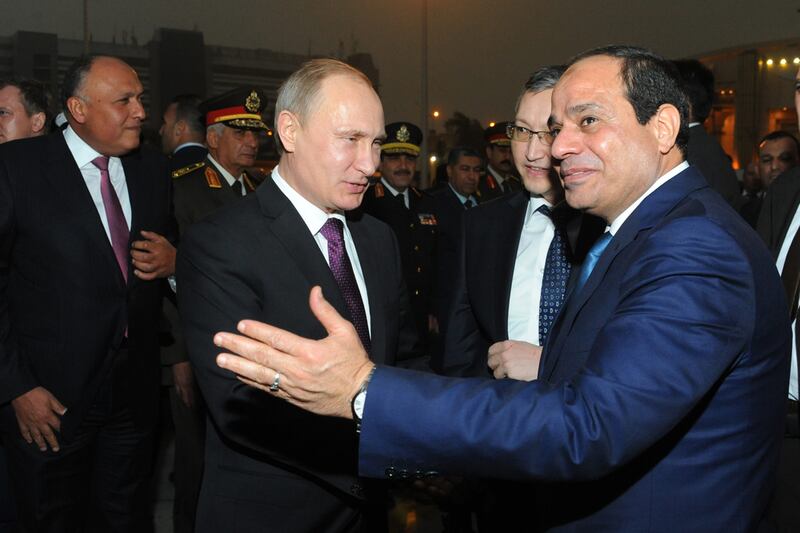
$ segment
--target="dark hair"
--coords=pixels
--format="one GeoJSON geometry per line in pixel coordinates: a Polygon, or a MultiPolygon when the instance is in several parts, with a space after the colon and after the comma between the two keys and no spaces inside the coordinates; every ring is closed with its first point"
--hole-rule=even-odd
{"type": "Polygon", "coordinates": [[[676,141],[676,145],[685,157],[688,140],[689,104],[682,87],[682,83],[675,67],[671,62],[644,48],[621,45],[611,45],[593,49],[577,55],[569,62],[570,66],[581,60],[596,56],[608,56],[622,60],[620,73],[626,92],[626,97],[634,109],[638,122],[643,125],[647,124],[662,104],[670,104],[678,109],[680,116],[680,125],[676,141]]]}
{"type": "Polygon", "coordinates": [[[759,141],[758,146],[760,147],[764,142],[769,141],[773,141],[785,138],[791,139],[794,143],[796,147],[798,156],[800,154],[800,141],[793,135],[785,131],[781,130],[777,130],[767,134],[759,141]]]}
{"type": "Polygon", "coordinates": [[[200,111],[199,106],[201,100],[199,96],[194,94],[182,94],[176,96],[171,100],[170,104],[176,104],[175,108],[176,116],[176,121],[183,120],[189,127],[190,131],[201,135],[205,133],[205,123],[203,115],[200,111]]]}
{"type": "Polygon", "coordinates": [[[64,76],[62,83],[60,96],[62,108],[67,116],[69,113],[67,103],[68,99],[74,96],[78,96],[78,92],[84,84],[87,75],[98,56],[81,56],[69,67],[64,76]]]}
{"type": "Polygon", "coordinates": [[[677,60],[673,62],[683,82],[682,86],[689,100],[691,106],[690,113],[692,121],[703,123],[709,115],[712,108],[714,96],[714,75],[712,71],[702,63],[694,58],[687,60],[677,60]]]}
{"type": "Polygon", "coordinates": [[[548,89],[552,89],[566,70],[566,65],[552,65],[538,68],[528,79],[525,84],[522,91],[518,97],[515,106],[515,115],[519,108],[520,103],[525,93],[538,93],[548,89]]]}
{"type": "Polygon", "coordinates": [[[52,106],[50,92],[45,85],[37,80],[24,78],[12,77],[13,78],[0,79],[0,89],[10,86],[15,87],[20,91],[21,101],[26,113],[30,116],[37,113],[45,113],[45,124],[49,124],[52,117],[52,106]]]}
{"type": "Polygon", "coordinates": [[[459,146],[451,149],[448,155],[447,165],[452,166],[456,165],[461,157],[476,157],[482,160],[482,158],[478,151],[470,147],[463,146],[459,146]]]}

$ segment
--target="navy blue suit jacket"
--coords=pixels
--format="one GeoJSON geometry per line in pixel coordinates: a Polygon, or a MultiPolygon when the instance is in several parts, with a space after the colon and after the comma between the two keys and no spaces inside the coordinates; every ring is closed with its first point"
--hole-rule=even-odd
{"type": "Polygon", "coordinates": [[[379,367],[369,387],[360,441],[360,468],[363,475],[401,477],[429,471],[451,472],[475,476],[548,482],[554,498],[542,513],[534,513],[543,527],[569,531],[752,531],[762,516],[772,488],[778,448],[783,429],[790,335],[782,287],[771,257],[757,236],[691,166],[667,182],[645,199],[620,228],[582,290],[569,298],[548,341],[538,382],[457,380],[379,367]]]}

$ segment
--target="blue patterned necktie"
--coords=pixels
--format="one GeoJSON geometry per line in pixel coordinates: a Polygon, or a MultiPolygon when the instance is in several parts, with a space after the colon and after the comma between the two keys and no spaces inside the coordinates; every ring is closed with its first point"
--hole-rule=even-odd
{"type": "MultiPolygon", "coordinates": [[[[539,344],[543,346],[557,314],[564,300],[567,282],[571,271],[571,266],[566,256],[566,243],[560,228],[556,226],[547,254],[542,283],[539,311],[539,344]]],[[[548,206],[542,204],[537,211],[552,219],[552,212],[548,206]]]]}
{"type": "Polygon", "coordinates": [[[607,230],[594,244],[585,258],[579,274],[579,278],[576,285],[574,292],[576,294],[583,288],[602,254],[614,236],[607,230]]]}
{"type": "Polygon", "coordinates": [[[327,242],[330,268],[339,287],[351,317],[352,322],[366,351],[369,353],[371,344],[365,310],[350,260],[346,252],[343,233],[343,222],[331,216],[319,231],[326,238],[327,242]]]}

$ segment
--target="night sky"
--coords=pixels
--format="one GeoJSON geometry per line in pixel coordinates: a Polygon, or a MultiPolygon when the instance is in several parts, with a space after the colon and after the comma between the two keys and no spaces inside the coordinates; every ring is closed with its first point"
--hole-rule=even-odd
{"type": "MultiPolygon", "coordinates": [[[[429,108],[438,108],[446,118],[457,110],[484,122],[509,118],[519,90],[530,72],[540,65],[566,61],[571,55],[594,46],[621,42],[647,46],[668,57],[693,56],[732,47],[800,37],[800,0],[763,0],[759,2],[735,0],[672,0],[668,2],[617,0],[590,1],[452,0],[428,0],[429,108]]],[[[380,72],[381,90],[387,121],[402,120],[420,121],[421,0],[228,0],[214,4],[208,0],[89,0],[91,33],[96,41],[110,41],[113,34],[120,43],[123,31],[135,34],[139,44],[147,44],[157,26],[202,31],[206,44],[269,49],[301,54],[336,55],[339,50],[369,52],[380,72]]],[[[4,23],[0,35],[8,36],[19,30],[53,32],[64,38],[83,39],[83,0],[0,0],[4,23]]]]}

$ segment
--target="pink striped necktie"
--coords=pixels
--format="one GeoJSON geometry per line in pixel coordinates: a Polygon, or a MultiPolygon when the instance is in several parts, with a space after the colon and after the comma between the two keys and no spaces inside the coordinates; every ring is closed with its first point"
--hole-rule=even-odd
{"type": "Polygon", "coordinates": [[[111,183],[108,168],[109,158],[105,156],[100,156],[91,161],[100,170],[101,176],[101,194],[110,232],[112,247],[119,267],[126,282],[128,278],[128,251],[129,231],[119,199],[111,183]]]}

